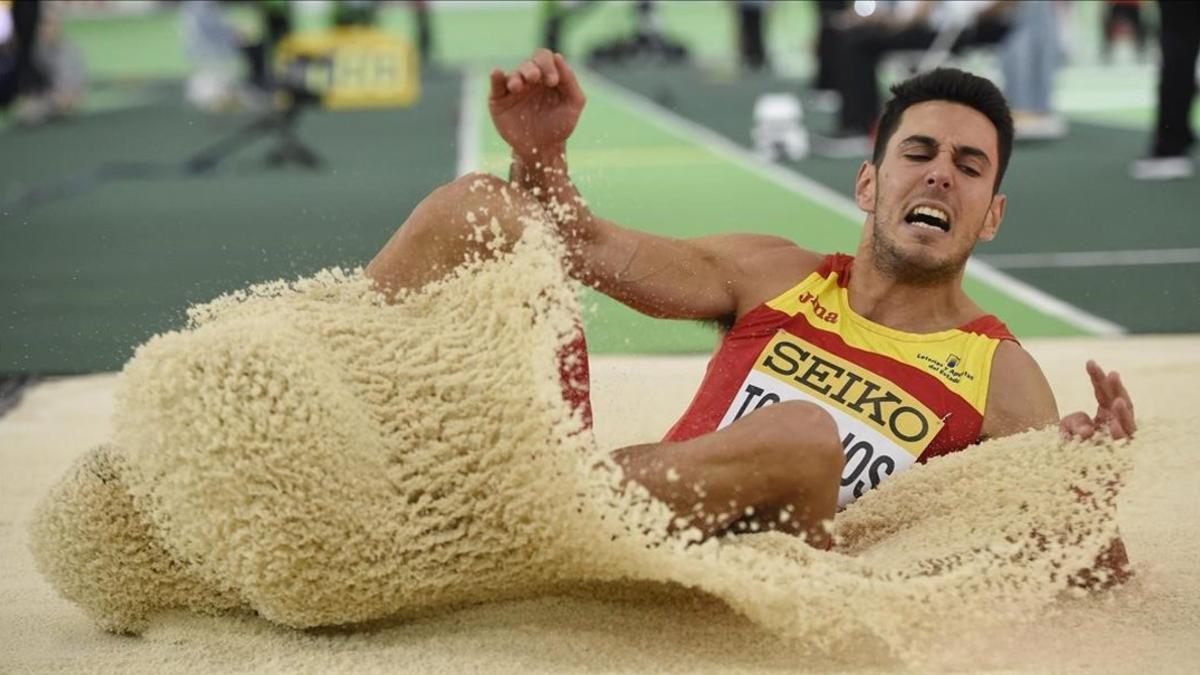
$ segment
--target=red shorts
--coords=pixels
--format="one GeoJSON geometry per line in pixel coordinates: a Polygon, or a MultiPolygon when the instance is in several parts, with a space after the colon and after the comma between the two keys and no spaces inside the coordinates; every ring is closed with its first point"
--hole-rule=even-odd
{"type": "Polygon", "coordinates": [[[559,350],[560,379],[564,400],[569,403],[573,411],[580,410],[587,429],[592,427],[592,410],[590,400],[589,366],[586,339],[581,325],[578,325],[574,338],[559,350]]]}

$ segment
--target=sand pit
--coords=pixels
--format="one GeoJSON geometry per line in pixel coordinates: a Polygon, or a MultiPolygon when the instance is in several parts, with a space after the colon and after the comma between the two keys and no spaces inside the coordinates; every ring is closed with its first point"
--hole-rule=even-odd
{"type": "MultiPolygon", "coordinates": [[[[589,518],[620,513],[637,520],[648,513],[619,499],[588,514],[606,484],[573,462],[562,463],[556,483],[570,488],[524,504],[530,527],[514,528],[487,508],[474,515],[477,534],[510,535],[518,550],[478,556],[455,585],[453,568],[402,583],[380,583],[396,570],[394,560],[322,542],[327,560],[355,583],[312,581],[307,594],[262,571],[295,562],[277,552],[292,542],[277,537],[286,524],[251,516],[214,486],[245,486],[265,465],[238,459],[240,472],[187,493],[173,480],[200,475],[178,465],[185,455],[145,456],[155,434],[140,438],[111,427],[115,378],[100,376],[47,383],[29,391],[23,404],[0,422],[6,573],[3,583],[5,661],[22,670],[390,671],[767,670],[893,671],[911,658],[924,669],[1125,672],[1137,668],[1185,671],[1200,655],[1198,547],[1189,530],[1200,514],[1200,500],[1182,477],[1195,475],[1200,463],[1186,445],[1200,370],[1200,341],[1192,337],[1032,343],[1066,410],[1092,405],[1082,362],[1088,355],[1122,372],[1138,406],[1143,432],[1131,447],[1058,448],[1046,434],[1020,438],[898,477],[840,520],[848,539],[840,554],[817,554],[774,537],[750,538],[718,550],[646,545],[645,535],[605,529],[589,518]],[[123,638],[100,632],[80,609],[60,598],[34,570],[27,533],[34,507],[81,453],[115,436],[144,450],[125,451],[134,491],[170,556],[186,562],[201,596],[238,610],[210,617],[178,609],[147,617],[140,638],[123,638]],[[1032,525],[1051,533],[1064,517],[1094,527],[1088,515],[1055,496],[1064,476],[1096,463],[1128,473],[1128,485],[1118,500],[1118,521],[1138,573],[1134,582],[1112,594],[1073,598],[1045,579],[1054,563],[1073,569],[1072,547],[1042,552],[987,547],[1032,525]],[[357,628],[298,631],[287,627],[379,619],[390,606],[406,616],[357,628]],[[1023,515],[1022,503],[1047,516],[1041,522],[1023,515]],[[448,605],[486,599],[494,601],[451,611],[448,605]],[[222,535],[238,543],[213,554],[222,535]],[[556,501],[581,508],[547,512],[556,501]],[[1012,623],[1003,614],[1024,615],[1028,623],[1012,623]],[[255,535],[275,536],[268,548],[255,535]]],[[[543,397],[529,400],[548,415],[524,440],[541,439],[542,447],[505,449],[501,462],[541,462],[561,445],[576,453],[658,438],[683,408],[703,369],[704,358],[595,360],[596,443],[555,421],[569,417],[543,397]]],[[[398,481],[354,472],[375,460],[365,440],[346,435],[371,423],[340,427],[342,456],[320,470],[350,504],[371,507],[398,481]]],[[[381,512],[328,515],[333,525],[357,522],[365,538],[406,534],[388,505],[381,512]]],[[[270,340],[235,341],[231,333],[203,343],[224,350],[270,348],[270,340]]],[[[192,438],[177,434],[155,451],[160,453],[213,436],[211,429],[192,438]]],[[[350,414],[332,403],[303,419],[350,414]]],[[[553,336],[566,324],[539,320],[536,308],[531,316],[553,336]]],[[[285,363],[300,363],[319,373],[319,365],[296,352],[285,363]]],[[[443,397],[452,402],[476,395],[468,387],[443,397]]],[[[303,479],[278,494],[306,494],[303,479]]],[[[122,396],[123,411],[150,409],[122,396]]],[[[407,535],[415,542],[428,535],[427,528],[407,535]]],[[[481,486],[503,495],[505,483],[481,486]]],[[[252,322],[259,312],[246,311],[239,320],[252,322]]],[[[432,563],[419,552],[407,562],[432,563]]],[[[257,439],[279,439],[268,428],[257,439]]],[[[537,292],[517,303],[537,303],[537,292]]]]}

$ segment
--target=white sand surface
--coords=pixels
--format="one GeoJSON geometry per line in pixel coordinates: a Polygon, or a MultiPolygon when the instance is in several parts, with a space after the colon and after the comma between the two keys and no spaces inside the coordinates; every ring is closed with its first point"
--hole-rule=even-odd
{"type": "MultiPolygon", "coordinates": [[[[805,655],[713,599],[693,592],[652,587],[589,589],[525,601],[494,603],[351,631],[293,631],[252,616],[201,616],[179,611],[158,618],[140,638],[102,633],[78,608],[64,600],[36,572],[28,547],[28,525],[34,506],[80,453],[110,437],[115,375],[100,375],[48,381],[27,391],[21,405],[0,420],[0,672],[606,672],[617,671],[702,672],[775,671],[889,672],[903,667],[893,662],[805,655]]],[[[955,671],[1004,672],[1193,673],[1200,662],[1200,519],[1200,454],[1193,442],[1140,443],[1131,475],[1118,503],[1118,519],[1137,574],[1133,582],[1112,594],[1060,602],[1053,613],[984,637],[960,635],[953,624],[945,626],[943,641],[955,658],[940,666],[955,671]]],[[[1200,337],[1144,337],[1108,340],[1041,340],[1028,343],[1055,388],[1063,412],[1094,407],[1083,364],[1087,357],[1122,372],[1147,435],[1157,428],[1190,429],[1200,418],[1194,411],[1200,396],[1200,337]]],[[[703,372],[703,357],[610,357],[593,359],[593,393],[598,441],[606,448],[657,439],[686,405],[703,372]]],[[[1178,432],[1161,438],[1188,439],[1178,432]]]]}

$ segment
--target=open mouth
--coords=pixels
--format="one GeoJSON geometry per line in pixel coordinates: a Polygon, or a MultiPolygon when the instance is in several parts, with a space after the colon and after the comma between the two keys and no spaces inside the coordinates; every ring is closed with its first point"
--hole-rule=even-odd
{"type": "Polygon", "coordinates": [[[905,222],[912,225],[929,229],[935,229],[944,232],[948,232],[950,228],[950,218],[948,214],[940,209],[929,206],[916,206],[905,216],[905,222]]]}

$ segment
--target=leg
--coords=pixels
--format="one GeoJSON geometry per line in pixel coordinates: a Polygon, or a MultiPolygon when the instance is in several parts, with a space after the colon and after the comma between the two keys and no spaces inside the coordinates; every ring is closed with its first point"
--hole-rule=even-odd
{"type": "Polygon", "coordinates": [[[1121,19],[1119,6],[1111,2],[1107,2],[1104,13],[1102,23],[1101,60],[1107,64],[1111,59],[1112,45],[1115,37],[1115,33],[1118,24],[1121,19]]]}
{"type": "Polygon", "coordinates": [[[1186,155],[1195,139],[1190,127],[1190,109],[1196,93],[1195,67],[1200,44],[1200,7],[1192,3],[1161,2],[1159,6],[1162,18],[1161,42],[1162,46],[1162,60],[1158,93],[1157,127],[1152,156],[1169,157],[1186,155]]]}
{"type": "Polygon", "coordinates": [[[489,226],[493,219],[504,242],[511,248],[523,230],[520,217],[541,216],[541,208],[535,198],[491,174],[471,173],[436,189],[422,201],[366,268],[366,273],[380,289],[393,293],[404,290],[414,290],[445,276],[467,260],[477,256],[485,258],[492,256],[495,250],[506,250],[503,243],[499,248],[489,226]],[[478,228],[488,236],[476,236],[478,228]]]}
{"type": "Polygon", "coordinates": [[[880,61],[890,51],[926,50],[933,44],[938,33],[923,26],[914,26],[894,31],[867,24],[842,31],[839,46],[839,91],[842,96],[842,107],[839,120],[841,132],[849,134],[869,134],[874,127],[881,109],[877,72],[880,61]]]}
{"type": "Polygon", "coordinates": [[[14,36],[16,40],[16,52],[14,62],[14,67],[18,95],[38,95],[45,89],[48,83],[46,76],[35,61],[35,57],[40,19],[40,4],[36,2],[14,2],[11,7],[14,36]]]}
{"type": "Polygon", "coordinates": [[[1146,25],[1142,17],[1141,9],[1139,5],[1131,5],[1127,7],[1129,19],[1129,23],[1133,31],[1136,49],[1139,57],[1143,55],[1145,50],[1147,31],[1146,25]]]}
{"type": "Polygon", "coordinates": [[[803,536],[815,547],[826,548],[831,540],[824,524],[834,516],[844,458],[836,424],[824,410],[814,404],[792,401],[767,406],[718,431],[683,442],[648,444],[620,449],[613,454],[628,480],[637,481],[678,515],[670,530],[697,528],[706,538],[720,535],[733,529],[776,530],[803,536]]]}
{"type": "Polygon", "coordinates": [[[819,26],[816,45],[817,72],[813,88],[822,91],[836,91],[837,83],[835,75],[836,69],[836,43],[839,38],[838,33],[833,24],[835,15],[846,9],[848,2],[841,0],[820,0],[817,4],[819,26]]]}
{"type": "Polygon", "coordinates": [[[1012,31],[1003,43],[1000,58],[1004,82],[1004,93],[1014,113],[1036,111],[1037,93],[1032,85],[1035,68],[1035,50],[1037,46],[1036,23],[1037,18],[1033,16],[1033,5],[1021,5],[1016,8],[1016,23],[1012,31]]]}

